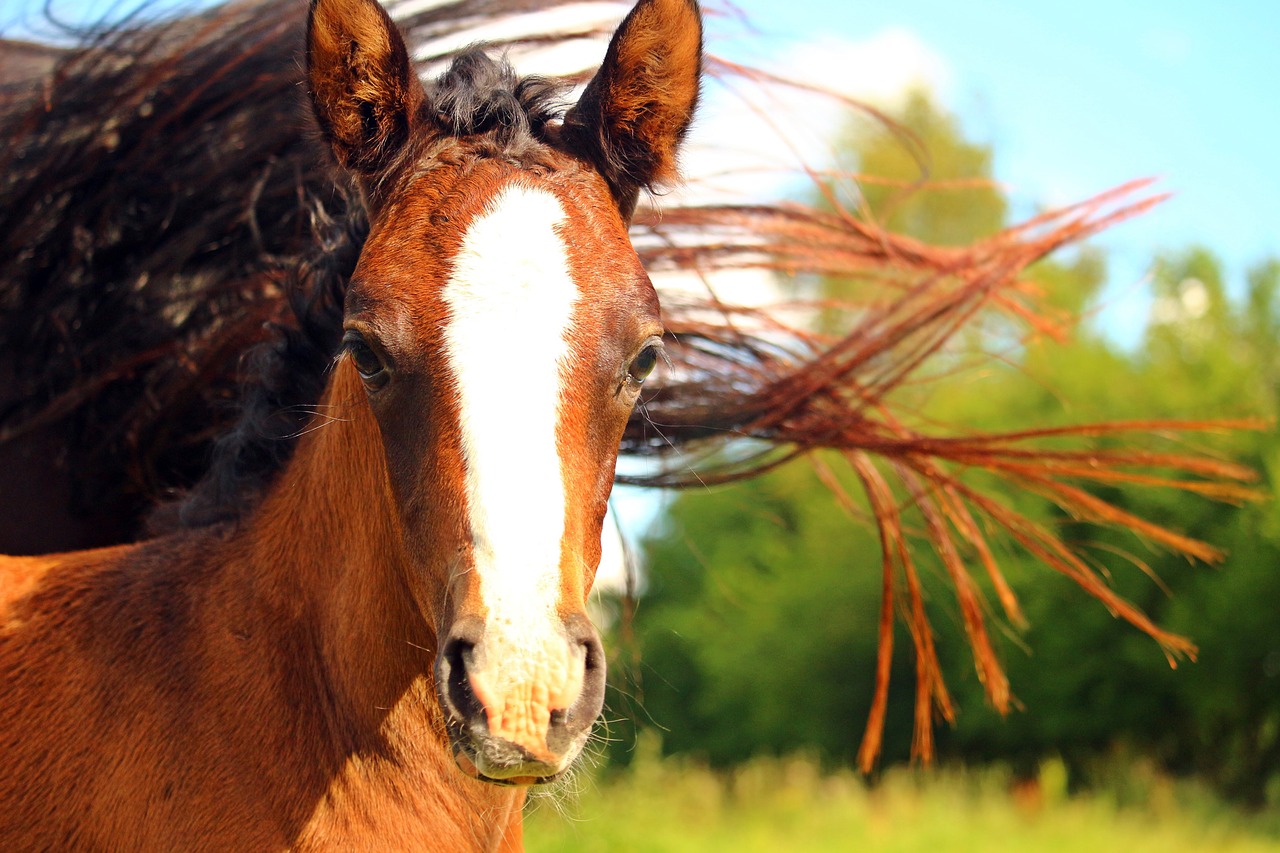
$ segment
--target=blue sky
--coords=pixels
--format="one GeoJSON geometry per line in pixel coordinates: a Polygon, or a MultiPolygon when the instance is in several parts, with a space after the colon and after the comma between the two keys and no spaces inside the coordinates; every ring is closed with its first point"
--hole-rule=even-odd
{"type": "Polygon", "coordinates": [[[843,0],[737,0],[773,50],[821,36],[861,41],[891,29],[908,30],[942,59],[949,75],[945,104],[960,115],[969,136],[995,146],[997,178],[1009,186],[1014,200],[1025,210],[1038,204],[1071,202],[1136,177],[1157,176],[1175,198],[1138,220],[1119,226],[1101,240],[1114,257],[1113,298],[1122,303],[1157,251],[1201,243],[1221,254],[1233,279],[1267,254],[1280,254],[1280,164],[1275,153],[1280,137],[1280,3],[1248,2],[1001,2],[997,0],[896,0],[892,3],[843,0]]]}
{"type": "MultiPolygon", "coordinates": [[[[968,136],[995,147],[997,179],[1007,186],[1017,209],[1025,214],[1043,205],[1073,202],[1136,177],[1156,176],[1174,198],[1151,213],[1116,228],[1099,238],[1113,259],[1109,327],[1123,338],[1146,318],[1140,281],[1157,252],[1202,243],[1221,255],[1231,278],[1239,282],[1248,266],[1280,250],[1280,158],[1272,153],[1280,142],[1280,2],[1135,1],[1012,2],[1008,0],[879,0],[728,0],[744,11],[758,30],[756,38],[744,38],[742,28],[711,20],[712,32],[729,33],[729,38],[711,40],[711,47],[741,60],[766,61],[769,56],[803,55],[804,45],[816,39],[862,43],[889,32],[908,33],[945,67],[944,104],[960,115],[968,136]]],[[[71,16],[86,6],[100,10],[108,0],[55,0],[55,8],[71,16]]],[[[870,75],[864,65],[853,73],[870,75]]]]}

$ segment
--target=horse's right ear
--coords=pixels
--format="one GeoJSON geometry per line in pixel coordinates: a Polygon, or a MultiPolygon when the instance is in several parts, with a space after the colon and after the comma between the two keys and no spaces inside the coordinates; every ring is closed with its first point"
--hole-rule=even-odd
{"type": "Polygon", "coordinates": [[[307,27],[307,73],[315,115],[341,166],[367,180],[386,168],[405,144],[420,117],[426,94],[414,71],[404,40],[388,15],[375,0],[312,0],[307,27]]]}
{"type": "Polygon", "coordinates": [[[677,179],[676,152],[691,122],[698,96],[702,56],[702,34],[700,10],[696,0],[639,0],[613,37],[600,70],[589,83],[577,105],[566,114],[561,137],[572,148],[588,157],[608,180],[624,217],[630,219],[640,190],[677,179]]]}

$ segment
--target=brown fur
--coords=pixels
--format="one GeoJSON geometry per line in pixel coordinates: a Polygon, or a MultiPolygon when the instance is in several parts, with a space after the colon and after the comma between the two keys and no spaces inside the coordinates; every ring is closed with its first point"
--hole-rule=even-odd
{"type": "Polygon", "coordinates": [[[338,159],[372,187],[371,230],[348,291],[347,320],[395,367],[386,389],[366,388],[348,356],[340,359],[293,456],[257,506],[244,519],[129,546],[43,557],[0,559],[0,836],[8,849],[445,850],[519,849],[523,788],[497,787],[465,776],[454,763],[459,723],[436,682],[446,634],[468,620],[483,620],[472,573],[456,395],[438,379],[442,328],[449,320],[439,292],[467,223],[504,183],[518,179],[558,196],[571,223],[562,234],[582,297],[570,345],[575,365],[562,408],[561,454],[567,506],[559,616],[567,627],[584,618],[584,606],[600,554],[600,532],[618,447],[635,396],[620,393],[627,365],[649,336],[661,333],[656,296],[628,240],[622,212],[586,152],[547,143],[520,162],[486,156],[486,140],[445,139],[418,108],[426,99],[415,77],[400,74],[405,48],[386,17],[368,1],[318,0],[313,11],[309,57],[316,112],[338,159]]]}
{"type": "Polygon", "coordinates": [[[395,36],[394,24],[380,6],[358,0],[338,0],[326,3],[313,3],[308,23],[307,66],[316,118],[342,166],[363,176],[386,169],[394,153],[408,141],[412,124],[418,120],[423,98],[403,40],[395,36]]]}
{"type": "Polygon", "coordinates": [[[352,369],[340,367],[325,402],[346,416],[305,438],[296,461],[252,522],[240,530],[214,529],[127,547],[48,558],[9,558],[0,563],[5,594],[4,636],[0,639],[0,681],[7,685],[0,712],[7,772],[0,776],[0,835],[11,849],[371,849],[491,849],[517,816],[521,794],[468,780],[454,769],[444,743],[444,725],[428,677],[433,636],[405,592],[405,560],[389,503],[381,444],[352,369]],[[356,514],[353,506],[384,510],[356,514]]]}
{"type": "Polygon", "coordinates": [[[563,131],[567,138],[588,151],[611,184],[620,206],[629,218],[640,190],[671,181],[677,175],[676,152],[688,129],[699,92],[699,74],[689,74],[689,68],[700,68],[702,37],[699,8],[696,0],[642,0],[623,21],[618,33],[632,36],[613,40],[601,71],[589,84],[577,105],[566,116],[563,131]]]}

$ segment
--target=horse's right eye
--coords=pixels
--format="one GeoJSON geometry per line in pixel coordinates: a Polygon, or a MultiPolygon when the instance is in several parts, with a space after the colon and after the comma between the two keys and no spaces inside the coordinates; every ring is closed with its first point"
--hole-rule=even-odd
{"type": "Polygon", "coordinates": [[[344,337],[344,346],[362,379],[370,388],[375,389],[382,387],[389,380],[390,376],[385,365],[379,356],[357,331],[349,330],[344,337]]]}
{"type": "Polygon", "coordinates": [[[662,353],[662,339],[654,335],[646,342],[644,346],[628,365],[625,380],[634,389],[638,389],[650,375],[662,353]]]}
{"type": "Polygon", "coordinates": [[[637,385],[642,384],[648,377],[654,368],[658,358],[658,348],[654,345],[649,345],[642,350],[631,363],[628,369],[628,377],[637,385]]]}

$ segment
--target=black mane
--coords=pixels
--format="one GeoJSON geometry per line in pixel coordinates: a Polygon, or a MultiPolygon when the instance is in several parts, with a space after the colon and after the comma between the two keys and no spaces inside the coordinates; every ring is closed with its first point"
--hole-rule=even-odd
{"type": "Polygon", "coordinates": [[[473,46],[453,60],[449,68],[435,81],[427,86],[429,104],[440,126],[454,137],[488,136],[497,147],[508,152],[544,142],[546,125],[561,116],[564,106],[560,99],[565,87],[561,83],[538,76],[519,77],[506,59],[494,59],[482,46],[473,46]]]}
{"type": "Polygon", "coordinates": [[[320,209],[315,210],[316,244],[308,260],[284,274],[281,288],[289,313],[271,326],[271,338],[247,350],[241,358],[238,415],[233,427],[214,442],[206,474],[178,503],[163,505],[151,516],[149,528],[158,533],[173,527],[199,527],[239,518],[253,503],[290,458],[296,441],[314,415],[342,336],[344,295],[367,236],[367,221],[359,204],[353,202],[338,221],[329,220],[320,209]]]}
{"type": "MultiPolygon", "coordinates": [[[[60,430],[82,506],[167,504],[151,516],[152,531],[209,524],[239,516],[286,462],[322,391],[340,340],[343,296],[368,229],[362,203],[331,167],[306,108],[301,67],[305,3],[258,0],[167,23],[129,23],[83,31],[82,47],[58,52],[45,91],[0,87],[0,380],[0,442],[43,429],[60,430]]],[[[561,85],[539,77],[519,78],[507,62],[473,46],[456,57],[439,79],[426,83],[433,120],[481,154],[523,161],[543,148],[546,126],[559,115],[561,85]]]]}
{"type": "Polygon", "coordinates": [[[256,0],[166,22],[146,23],[136,17],[79,31],[80,47],[49,52],[53,68],[44,79],[0,89],[0,440],[11,444],[43,432],[66,451],[59,465],[71,475],[80,512],[99,507],[143,507],[198,480],[206,470],[211,436],[226,428],[238,354],[263,338],[263,322],[278,314],[279,291],[273,270],[303,255],[310,240],[308,197],[325,199],[331,208],[341,204],[306,132],[299,96],[297,58],[305,8],[285,0],[256,0]]]}

